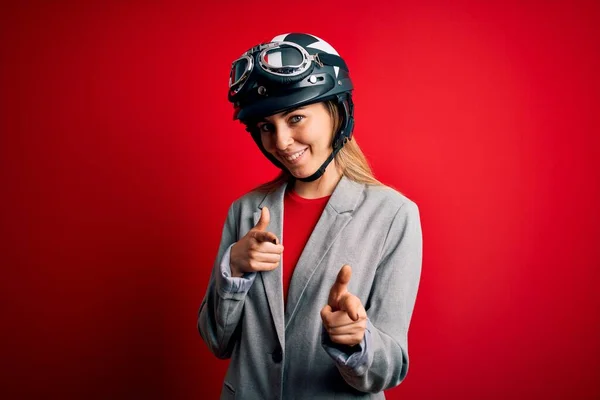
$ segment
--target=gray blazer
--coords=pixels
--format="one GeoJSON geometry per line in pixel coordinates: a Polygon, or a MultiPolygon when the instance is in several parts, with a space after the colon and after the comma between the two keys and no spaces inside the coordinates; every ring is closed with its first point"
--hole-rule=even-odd
{"type": "MultiPolygon", "coordinates": [[[[406,377],[409,364],[407,335],[419,285],[422,261],[422,235],[419,210],[416,204],[405,196],[386,186],[363,185],[342,176],[308,241],[295,268],[284,307],[281,266],[272,271],[248,274],[240,278],[231,278],[229,268],[229,248],[257,224],[262,206],[268,206],[271,218],[268,228],[286,245],[282,236],[283,202],[286,184],[269,193],[250,192],[235,201],[230,207],[209,284],[198,314],[198,330],[211,351],[219,358],[231,358],[220,399],[327,399],[384,398],[383,390],[396,386],[406,377]],[[340,269],[346,263],[353,268],[348,290],[360,298],[367,312],[369,322],[365,338],[354,353],[347,348],[332,344],[322,326],[320,311],[327,303],[329,291],[340,269]]],[[[284,250],[281,263],[286,263],[284,250]]]]}

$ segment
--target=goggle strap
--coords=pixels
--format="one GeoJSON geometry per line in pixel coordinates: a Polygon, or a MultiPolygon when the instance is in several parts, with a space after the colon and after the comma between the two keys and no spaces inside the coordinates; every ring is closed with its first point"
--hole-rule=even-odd
{"type": "Polygon", "coordinates": [[[347,72],[349,72],[347,65],[344,60],[340,57],[336,55],[328,53],[318,53],[318,59],[324,64],[332,66],[336,66],[341,68],[345,70],[347,72]]]}

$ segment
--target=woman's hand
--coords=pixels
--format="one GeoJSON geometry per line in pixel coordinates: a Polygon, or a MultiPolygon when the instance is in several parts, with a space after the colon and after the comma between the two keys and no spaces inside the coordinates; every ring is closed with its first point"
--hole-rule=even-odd
{"type": "Polygon", "coordinates": [[[233,277],[241,277],[244,273],[248,272],[269,271],[275,269],[279,264],[283,250],[283,245],[279,244],[279,241],[275,234],[266,230],[270,220],[270,214],[267,207],[261,208],[261,216],[256,226],[249,231],[246,235],[231,247],[230,262],[231,273],[233,277]]]}
{"type": "Polygon", "coordinates": [[[347,287],[351,277],[351,267],[345,264],[339,271],[336,281],[331,288],[328,303],[321,311],[321,318],[332,342],[347,345],[353,346],[362,342],[365,333],[367,322],[367,314],[359,298],[348,292],[347,287]]]}

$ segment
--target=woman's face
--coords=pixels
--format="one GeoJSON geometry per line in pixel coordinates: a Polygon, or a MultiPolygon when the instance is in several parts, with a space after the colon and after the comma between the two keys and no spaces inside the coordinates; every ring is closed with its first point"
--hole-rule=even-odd
{"type": "Polygon", "coordinates": [[[331,153],[332,149],[331,143],[332,139],[333,123],[325,104],[321,102],[286,111],[267,117],[257,124],[264,148],[285,166],[292,175],[297,178],[303,178],[312,175],[322,164],[331,153]]]}

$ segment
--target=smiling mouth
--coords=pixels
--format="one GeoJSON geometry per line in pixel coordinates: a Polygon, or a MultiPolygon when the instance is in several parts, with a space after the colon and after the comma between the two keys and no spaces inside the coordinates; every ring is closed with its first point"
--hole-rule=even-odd
{"type": "Polygon", "coordinates": [[[289,156],[282,156],[286,161],[290,162],[294,162],[306,152],[307,148],[304,149],[289,156]]]}

